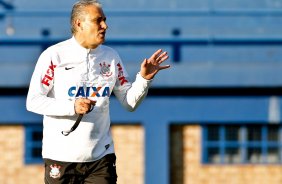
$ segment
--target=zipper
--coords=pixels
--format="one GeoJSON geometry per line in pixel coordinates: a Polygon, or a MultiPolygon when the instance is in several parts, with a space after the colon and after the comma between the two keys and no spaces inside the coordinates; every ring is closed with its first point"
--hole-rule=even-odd
{"type": "Polygon", "coordinates": [[[87,68],[87,76],[86,74],[87,78],[86,81],[88,82],[90,78],[89,74],[90,68],[90,61],[89,63],[90,57],[89,59],[90,55],[91,49],[88,49],[87,52],[86,60],[87,68]]]}

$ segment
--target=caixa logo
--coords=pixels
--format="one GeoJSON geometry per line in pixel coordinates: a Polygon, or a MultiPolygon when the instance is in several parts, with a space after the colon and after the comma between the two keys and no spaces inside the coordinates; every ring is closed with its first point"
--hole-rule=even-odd
{"type": "Polygon", "coordinates": [[[109,97],[110,95],[110,88],[108,87],[78,87],[78,90],[77,87],[74,86],[69,89],[68,94],[71,97],[109,97]]]}

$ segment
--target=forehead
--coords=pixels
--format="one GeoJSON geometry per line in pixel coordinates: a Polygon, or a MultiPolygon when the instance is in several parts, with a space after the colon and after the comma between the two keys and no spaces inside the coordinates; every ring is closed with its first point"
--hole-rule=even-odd
{"type": "Polygon", "coordinates": [[[87,17],[91,19],[99,17],[105,17],[104,13],[101,7],[99,7],[94,5],[90,5],[86,7],[85,6],[86,16],[87,17]]]}

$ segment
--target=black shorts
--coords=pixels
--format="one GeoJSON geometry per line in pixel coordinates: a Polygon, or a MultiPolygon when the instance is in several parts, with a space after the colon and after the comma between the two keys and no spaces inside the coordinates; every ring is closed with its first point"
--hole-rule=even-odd
{"type": "Polygon", "coordinates": [[[45,167],[45,179],[44,177],[45,184],[116,184],[117,179],[116,168],[115,163],[116,165],[116,158],[115,154],[109,154],[96,161],[92,162],[75,163],[71,162],[64,162],[47,159],[44,159],[45,167]]]}

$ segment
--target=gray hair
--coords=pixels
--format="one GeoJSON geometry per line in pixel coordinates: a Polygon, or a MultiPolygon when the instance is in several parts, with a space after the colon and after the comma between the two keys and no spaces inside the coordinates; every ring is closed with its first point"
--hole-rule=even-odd
{"type": "Polygon", "coordinates": [[[72,34],[75,34],[77,30],[76,29],[75,24],[75,20],[78,18],[80,18],[84,16],[85,14],[85,10],[84,8],[90,5],[94,5],[98,7],[102,7],[101,3],[97,0],[80,0],[78,1],[74,4],[72,9],[70,21],[71,25],[71,30],[72,34]]]}

